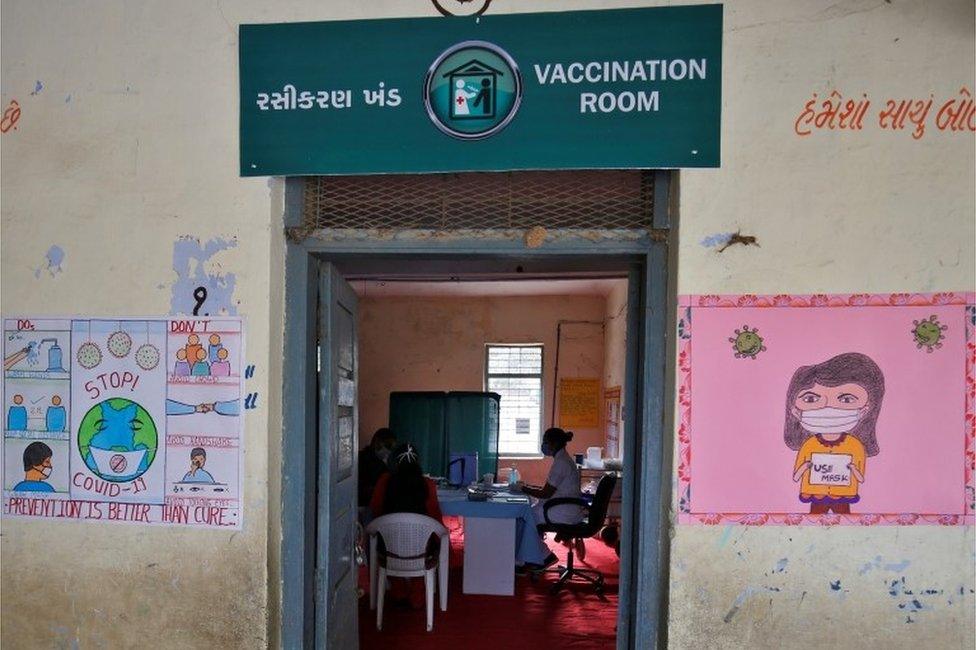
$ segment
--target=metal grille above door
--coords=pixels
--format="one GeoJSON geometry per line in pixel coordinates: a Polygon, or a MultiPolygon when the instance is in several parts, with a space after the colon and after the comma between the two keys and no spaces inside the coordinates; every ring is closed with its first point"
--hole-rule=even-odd
{"type": "Polygon", "coordinates": [[[508,172],[306,177],[303,198],[303,230],[309,232],[321,229],[438,230],[504,230],[540,227],[562,230],[651,229],[654,200],[654,171],[607,171],[508,172]]]}

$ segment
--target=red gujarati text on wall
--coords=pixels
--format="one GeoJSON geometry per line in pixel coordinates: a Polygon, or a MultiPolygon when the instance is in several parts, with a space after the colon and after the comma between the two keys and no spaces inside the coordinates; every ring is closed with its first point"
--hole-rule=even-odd
{"type": "MultiPolygon", "coordinates": [[[[887,99],[882,102],[882,107],[878,114],[878,127],[884,130],[899,131],[909,129],[913,139],[921,139],[925,134],[927,125],[934,119],[934,125],[939,131],[960,132],[976,132],[976,106],[971,91],[965,86],[960,89],[957,97],[936,103],[935,94],[930,94],[929,98],[887,99]],[[937,105],[939,110],[932,111],[937,105]]],[[[794,133],[801,137],[810,136],[815,130],[858,131],[864,129],[864,118],[872,103],[865,92],[858,99],[845,99],[841,92],[834,90],[821,101],[816,92],[806,103],[794,123],[794,133]]]]}

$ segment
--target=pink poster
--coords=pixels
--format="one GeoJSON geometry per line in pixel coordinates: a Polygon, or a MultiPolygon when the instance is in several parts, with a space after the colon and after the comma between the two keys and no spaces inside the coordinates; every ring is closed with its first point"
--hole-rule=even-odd
{"type": "Polygon", "coordinates": [[[972,293],[870,295],[682,296],[678,322],[680,423],[679,428],[678,507],[679,523],[708,524],[939,524],[973,524],[974,408],[974,374],[976,310],[972,293]]]}

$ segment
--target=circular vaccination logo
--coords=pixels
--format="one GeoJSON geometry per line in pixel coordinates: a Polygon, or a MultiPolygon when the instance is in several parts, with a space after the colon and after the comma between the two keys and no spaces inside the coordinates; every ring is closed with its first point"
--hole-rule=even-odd
{"type": "Polygon", "coordinates": [[[439,130],[453,137],[470,140],[486,138],[501,130],[514,118],[522,99],[522,81],[518,66],[509,54],[493,44],[482,41],[466,41],[453,46],[438,56],[429,69],[425,80],[424,99],[428,115],[439,130]]]}
{"type": "Polygon", "coordinates": [[[79,454],[89,469],[102,479],[113,482],[123,482],[133,480],[145,473],[154,461],[158,445],[158,432],[152,417],[140,404],[124,398],[110,398],[95,405],[86,413],[79,427],[77,438],[79,454]]]}

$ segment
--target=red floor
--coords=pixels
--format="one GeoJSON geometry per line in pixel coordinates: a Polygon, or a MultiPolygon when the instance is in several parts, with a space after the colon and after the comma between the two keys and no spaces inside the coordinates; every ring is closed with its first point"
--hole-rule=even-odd
{"type": "MultiPolygon", "coordinates": [[[[360,647],[365,650],[391,650],[405,647],[411,650],[447,648],[454,650],[502,650],[559,648],[563,650],[605,649],[614,647],[618,596],[618,559],[614,551],[598,539],[586,540],[587,554],[583,565],[602,571],[607,582],[604,596],[597,596],[589,584],[573,583],[554,596],[549,594],[549,586],[556,576],[549,573],[533,583],[526,577],[516,577],[514,597],[466,595],[461,591],[463,534],[456,519],[448,518],[446,522],[452,532],[451,566],[448,607],[446,612],[435,609],[433,631],[426,632],[424,607],[412,610],[402,607],[385,606],[383,631],[376,631],[374,611],[370,611],[368,594],[361,597],[359,613],[360,647]]],[[[552,542],[550,535],[549,545],[564,563],[566,548],[552,542]]]]}

